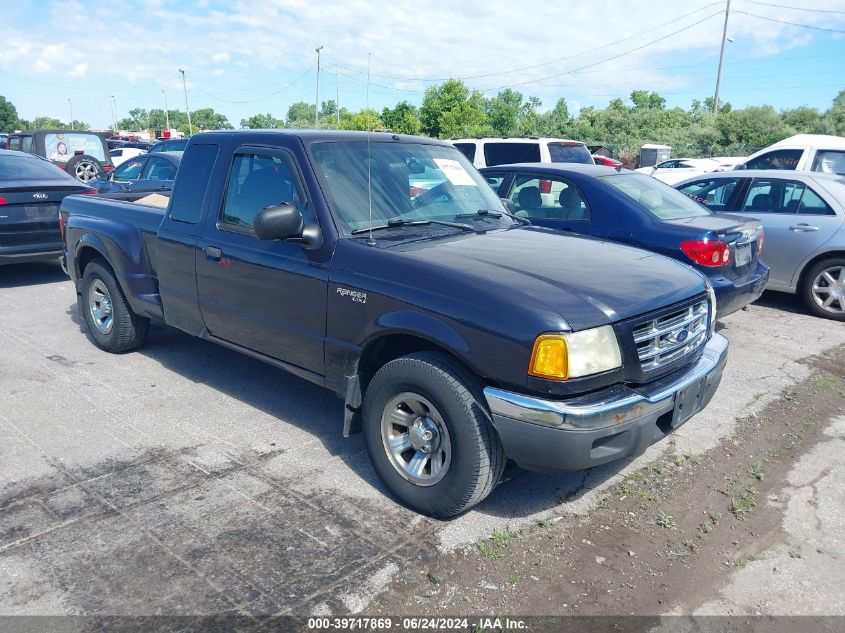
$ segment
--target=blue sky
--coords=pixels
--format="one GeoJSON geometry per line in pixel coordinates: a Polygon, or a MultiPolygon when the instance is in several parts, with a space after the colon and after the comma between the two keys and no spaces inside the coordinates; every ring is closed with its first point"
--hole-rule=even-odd
{"type": "MultiPolygon", "coordinates": [[[[0,59],[0,93],[15,104],[22,119],[45,115],[68,120],[71,104],[74,117],[101,129],[111,126],[111,94],[115,99],[119,119],[132,107],[163,108],[165,96],[171,109],[185,109],[179,67],[186,71],[190,108],[211,107],[227,116],[233,125],[252,114],[269,112],[282,118],[291,102],[314,100],[316,88],[315,47],[322,45],[321,100],[338,97],[341,105],[354,110],[365,106],[367,59],[371,53],[370,106],[380,109],[405,99],[419,105],[426,87],[446,77],[459,77],[489,96],[506,86],[540,98],[547,109],[564,96],[572,109],[604,103],[638,88],[658,91],[672,105],[688,106],[691,100],[713,95],[726,1],[562,0],[556,3],[512,0],[412,1],[227,0],[59,1],[20,1],[4,7],[4,54],[0,59]]],[[[721,98],[737,107],[767,102],[781,109],[805,105],[826,109],[845,83],[845,0],[732,0],[726,56],[721,98]]]]}

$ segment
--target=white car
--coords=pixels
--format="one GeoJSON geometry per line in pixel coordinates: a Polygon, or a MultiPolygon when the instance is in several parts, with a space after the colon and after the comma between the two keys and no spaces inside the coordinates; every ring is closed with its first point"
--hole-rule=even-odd
{"type": "Polygon", "coordinates": [[[541,137],[480,137],[467,139],[452,139],[448,141],[464,154],[476,168],[491,167],[504,164],[529,163],[570,163],[595,164],[593,157],[584,143],[572,140],[541,137]]]}
{"type": "Polygon", "coordinates": [[[654,166],[637,168],[635,171],[652,176],[668,184],[674,184],[688,178],[716,171],[726,166],[722,159],[712,158],[695,159],[689,158],[677,158],[660,162],[654,166]]]}
{"type": "Polygon", "coordinates": [[[109,151],[113,165],[116,167],[127,160],[138,156],[138,155],[146,153],[146,151],[138,148],[117,148],[109,151]]]}
{"type": "Polygon", "coordinates": [[[799,134],[780,141],[751,155],[743,164],[745,169],[773,169],[807,171],[814,171],[828,173],[845,174],[845,138],[831,135],[799,134]]]}

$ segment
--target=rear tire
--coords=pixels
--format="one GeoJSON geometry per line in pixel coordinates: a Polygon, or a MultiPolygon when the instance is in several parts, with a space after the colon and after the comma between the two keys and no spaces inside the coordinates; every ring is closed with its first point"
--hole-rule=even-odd
{"type": "Polygon", "coordinates": [[[817,316],[837,321],[845,321],[845,258],[838,257],[823,260],[815,264],[804,276],[799,291],[804,302],[810,311],[817,316]],[[824,303],[829,303],[826,308],[824,303]]]}
{"type": "Polygon", "coordinates": [[[84,319],[88,327],[89,334],[95,344],[103,350],[113,353],[122,353],[135,349],[144,343],[149,329],[149,319],[136,315],[130,307],[111,269],[103,259],[97,258],[87,264],[80,285],[80,302],[84,319]]]}
{"type": "Polygon", "coordinates": [[[473,375],[446,355],[434,352],[418,352],[389,362],[376,373],[366,390],[363,407],[365,441],[374,468],[383,482],[397,498],[412,509],[435,518],[447,518],[464,512],[484,499],[492,490],[501,477],[506,461],[504,450],[490,419],[478,381],[473,375]]]}

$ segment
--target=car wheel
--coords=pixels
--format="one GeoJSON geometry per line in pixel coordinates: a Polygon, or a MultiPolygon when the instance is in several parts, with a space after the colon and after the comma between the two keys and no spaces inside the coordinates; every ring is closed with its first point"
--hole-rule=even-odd
{"type": "Polygon", "coordinates": [[[839,321],[845,321],[845,258],[832,258],[816,263],[804,276],[801,289],[802,298],[811,312],[822,317],[839,321]]]}
{"type": "Polygon", "coordinates": [[[490,419],[478,381],[466,370],[446,355],[433,352],[420,352],[388,362],[375,374],[366,390],[363,406],[365,441],[376,472],[393,494],[410,508],[436,518],[447,518],[461,513],[483,500],[492,490],[501,477],[506,460],[503,448],[490,419]]]}
{"type": "Polygon", "coordinates": [[[84,184],[88,184],[97,178],[102,169],[100,163],[93,157],[86,155],[81,155],[72,157],[66,164],[65,169],[67,173],[71,175],[84,184]]]}
{"type": "Polygon", "coordinates": [[[97,259],[90,262],[85,268],[81,284],[81,293],[80,297],[82,312],[91,337],[97,346],[106,351],[113,353],[123,353],[136,348],[143,344],[149,329],[149,319],[136,315],[131,309],[113,273],[103,259],[97,259]]]}

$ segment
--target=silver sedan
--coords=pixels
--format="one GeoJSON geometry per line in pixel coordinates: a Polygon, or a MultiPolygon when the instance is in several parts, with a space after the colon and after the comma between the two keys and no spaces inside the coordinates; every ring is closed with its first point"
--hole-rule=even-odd
{"type": "Polygon", "coordinates": [[[743,170],[708,174],[684,180],[673,186],[714,211],[737,213],[759,219],[765,230],[765,243],[762,258],[770,267],[769,289],[799,294],[812,312],[820,316],[845,322],[845,175],[777,170],[743,170]]]}

